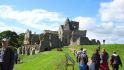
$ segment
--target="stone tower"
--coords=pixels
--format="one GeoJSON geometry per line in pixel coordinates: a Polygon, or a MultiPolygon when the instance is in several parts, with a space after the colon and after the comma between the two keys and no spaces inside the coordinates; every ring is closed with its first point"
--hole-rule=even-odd
{"type": "Polygon", "coordinates": [[[61,25],[59,28],[58,33],[59,37],[63,44],[64,45],[70,45],[71,43],[75,43],[73,42],[69,42],[74,40],[73,39],[77,40],[74,42],[76,42],[79,37],[86,37],[86,30],[83,31],[79,30],[79,22],[73,21],[71,21],[67,18],[64,23],[64,25],[61,25]]]}
{"type": "Polygon", "coordinates": [[[74,21],[70,21],[68,17],[65,21],[64,26],[64,28],[62,29],[72,31],[79,30],[79,22],[74,21]]]}
{"type": "Polygon", "coordinates": [[[24,41],[24,45],[27,45],[31,44],[31,32],[28,28],[26,32],[25,31],[24,41]]]}

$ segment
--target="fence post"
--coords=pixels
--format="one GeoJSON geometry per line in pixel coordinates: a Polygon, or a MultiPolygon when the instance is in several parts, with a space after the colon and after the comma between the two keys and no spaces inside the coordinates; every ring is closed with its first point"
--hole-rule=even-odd
{"type": "Polygon", "coordinates": [[[68,69],[68,66],[72,66],[72,70],[74,70],[74,66],[75,62],[69,55],[68,53],[66,53],[65,52],[66,62],[65,66],[66,64],[65,69],[66,70],[68,69]],[[71,61],[72,64],[68,64],[68,60],[71,61]]]}

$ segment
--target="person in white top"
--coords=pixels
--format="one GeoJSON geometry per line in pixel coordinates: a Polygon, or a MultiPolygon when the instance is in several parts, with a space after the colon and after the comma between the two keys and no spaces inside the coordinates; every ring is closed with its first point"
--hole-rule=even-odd
{"type": "Polygon", "coordinates": [[[76,57],[78,63],[79,62],[78,57],[81,56],[79,55],[83,53],[83,48],[81,48],[79,52],[78,50],[76,57]]]}
{"type": "Polygon", "coordinates": [[[79,52],[77,54],[77,59],[79,70],[87,70],[88,67],[87,66],[88,58],[86,53],[86,49],[82,50],[84,49],[82,47],[79,52]]]}
{"type": "Polygon", "coordinates": [[[119,55],[118,55],[114,50],[110,60],[110,65],[111,65],[113,70],[119,70],[119,64],[122,68],[122,62],[119,55]]]}

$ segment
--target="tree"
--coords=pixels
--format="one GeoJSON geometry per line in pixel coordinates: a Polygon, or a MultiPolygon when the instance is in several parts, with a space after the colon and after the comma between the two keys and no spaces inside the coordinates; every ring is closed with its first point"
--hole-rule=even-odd
{"type": "Polygon", "coordinates": [[[18,42],[19,40],[19,46],[22,46],[23,45],[24,37],[25,34],[23,33],[21,33],[17,36],[19,36],[18,42]]]}
{"type": "Polygon", "coordinates": [[[0,35],[0,39],[6,38],[9,39],[9,45],[15,47],[17,47],[19,43],[18,44],[18,39],[19,37],[16,32],[8,30],[1,32],[0,35]]]}

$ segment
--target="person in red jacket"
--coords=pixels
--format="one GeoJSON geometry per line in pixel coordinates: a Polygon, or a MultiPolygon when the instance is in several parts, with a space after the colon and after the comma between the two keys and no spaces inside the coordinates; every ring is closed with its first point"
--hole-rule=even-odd
{"type": "Polygon", "coordinates": [[[1,53],[2,51],[1,58],[1,67],[0,65],[1,69],[2,70],[13,70],[14,64],[14,50],[8,46],[9,40],[7,38],[3,38],[5,39],[2,39],[2,48],[1,53]]]}
{"type": "Polygon", "coordinates": [[[103,48],[100,56],[101,60],[100,61],[100,70],[109,70],[108,62],[109,56],[107,52],[106,52],[104,48],[103,48]]]}

